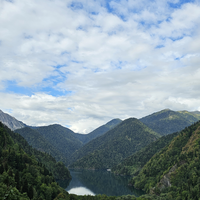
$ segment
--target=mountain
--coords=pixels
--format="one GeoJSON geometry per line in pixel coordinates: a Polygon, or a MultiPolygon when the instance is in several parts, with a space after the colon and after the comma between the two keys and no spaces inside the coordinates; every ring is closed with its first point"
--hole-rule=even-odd
{"type": "Polygon", "coordinates": [[[69,161],[69,157],[70,157],[72,153],[79,149],[82,145],[82,144],[74,135],[75,133],[69,129],[56,124],[52,125],[40,127],[34,127],[34,129],[27,127],[20,129],[16,130],[16,132],[23,136],[28,142],[29,144],[38,150],[51,154],[56,160],[57,161],[61,161],[65,164],[67,165],[69,161]]]}
{"type": "Polygon", "coordinates": [[[75,133],[69,129],[60,125],[56,124],[52,125],[40,127],[36,129],[35,130],[41,134],[47,141],[53,145],[56,149],[64,154],[66,159],[69,159],[72,154],[83,146],[82,142],[75,137],[75,133]]]}
{"type": "Polygon", "coordinates": [[[87,134],[80,134],[76,133],[75,136],[78,139],[84,144],[85,144],[94,139],[97,137],[102,135],[116,126],[123,121],[119,119],[114,119],[110,121],[104,125],[101,126],[91,132],[87,134]]]}
{"type": "Polygon", "coordinates": [[[199,190],[200,186],[200,177],[199,179],[200,171],[200,121],[186,128],[182,131],[165,147],[159,152],[154,155],[147,164],[143,167],[138,176],[133,178],[132,183],[137,188],[143,189],[147,192],[153,194],[153,193],[161,197],[165,197],[165,199],[191,199],[195,200],[200,198],[200,194],[199,190]]]}
{"type": "Polygon", "coordinates": [[[9,199],[7,200],[21,199],[25,200],[36,199],[40,200],[47,199],[52,200],[60,196],[66,197],[67,199],[68,194],[65,190],[58,186],[54,178],[47,168],[35,159],[34,156],[30,156],[29,154],[25,153],[23,149],[16,143],[13,140],[10,136],[6,127],[0,122],[0,199],[9,199]]]}
{"type": "Polygon", "coordinates": [[[77,161],[70,165],[70,168],[75,168],[98,169],[105,169],[110,168],[117,164],[125,158],[152,142],[158,139],[160,136],[138,120],[134,118],[129,119],[125,120],[119,124],[119,125],[107,132],[103,135],[91,141],[85,145],[80,149],[73,154],[72,153],[71,161],[77,161]]]}
{"type": "Polygon", "coordinates": [[[37,150],[49,154],[54,157],[56,161],[62,161],[66,166],[68,163],[68,162],[63,153],[59,151],[47,140],[38,132],[37,131],[30,128],[31,127],[26,127],[24,128],[15,130],[15,132],[21,135],[28,143],[30,145],[37,150]]]}
{"type": "Polygon", "coordinates": [[[196,112],[181,111],[177,112],[167,109],[160,111],[152,114],[148,116],[144,117],[140,119],[139,120],[153,130],[158,133],[162,135],[165,135],[183,130],[186,127],[191,125],[199,120],[200,120],[200,115],[196,112]]]}
{"type": "Polygon", "coordinates": [[[49,153],[45,153],[37,150],[33,148],[28,143],[21,135],[17,133],[10,130],[9,128],[5,127],[4,127],[11,137],[15,143],[17,143],[25,152],[31,156],[34,155],[37,161],[41,163],[53,174],[54,178],[61,180],[71,179],[71,177],[69,171],[64,165],[64,164],[60,162],[58,164],[56,161],[49,153]]]}
{"type": "Polygon", "coordinates": [[[129,157],[124,159],[121,163],[116,166],[113,167],[112,170],[113,173],[123,175],[133,176],[137,175],[144,165],[152,158],[154,154],[158,152],[168,144],[170,143],[173,138],[179,134],[179,132],[174,132],[176,133],[165,135],[167,136],[162,136],[162,137],[146,146],[129,157]]]}
{"type": "Polygon", "coordinates": [[[13,117],[8,114],[5,113],[0,110],[0,121],[12,130],[18,129],[21,128],[28,126],[27,125],[20,121],[19,121],[13,117]]]}

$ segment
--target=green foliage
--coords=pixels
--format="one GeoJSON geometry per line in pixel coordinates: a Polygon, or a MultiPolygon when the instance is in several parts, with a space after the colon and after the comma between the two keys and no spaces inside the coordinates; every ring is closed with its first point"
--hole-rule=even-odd
{"type": "Polygon", "coordinates": [[[178,135],[178,132],[164,136],[144,147],[144,148],[125,159],[118,165],[113,167],[112,170],[113,173],[123,175],[128,175],[132,176],[137,175],[142,168],[151,158],[154,154],[158,152],[168,144],[174,137],[178,135]]]}
{"type": "Polygon", "coordinates": [[[28,155],[19,145],[14,142],[10,136],[8,131],[9,129],[5,127],[1,122],[0,125],[0,144],[1,154],[0,161],[1,165],[0,182],[0,199],[13,200],[26,200],[33,199],[52,200],[56,197],[61,193],[65,194],[67,197],[68,193],[64,189],[60,188],[56,182],[55,182],[54,178],[48,170],[32,156],[28,155]]]}
{"type": "Polygon", "coordinates": [[[26,127],[21,129],[15,130],[15,132],[21,135],[28,143],[30,145],[34,148],[42,152],[46,152],[48,154],[52,155],[56,160],[57,161],[61,161],[67,165],[67,159],[66,159],[64,154],[57,149],[44,137],[37,131],[30,128],[31,127],[26,127]]]}
{"type": "Polygon", "coordinates": [[[83,146],[82,142],[80,141],[74,136],[75,134],[74,132],[67,128],[57,124],[53,124],[55,125],[51,125],[37,128],[36,131],[37,131],[48,141],[68,160],[69,160],[70,157],[72,153],[73,153],[81,147],[83,146]]]}
{"type": "Polygon", "coordinates": [[[122,122],[116,127],[109,131],[103,135],[91,141],[84,146],[79,150],[74,153],[71,158],[74,162],[76,160],[78,161],[70,165],[70,168],[75,168],[98,169],[105,169],[110,168],[117,164],[125,158],[152,142],[158,139],[159,135],[151,130],[138,120],[133,118],[131,118],[122,122]]]}
{"type": "MultiPolygon", "coordinates": [[[[68,169],[62,164],[62,168],[57,169],[59,165],[56,162],[56,161],[50,154],[43,152],[37,150],[32,148],[24,138],[19,134],[15,132],[11,131],[7,128],[6,132],[7,131],[14,141],[16,143],[20,145],[20,149],[21,147],[25,152],[33,157],[34,157],[41,163],[52,173],[56,180],[57,179],[63,179],[61,180],[71,179],[71,177],[68,169]]],[[[30,128],[23,128],[25,129],[20,129],[24,131],[28,130],[28,132],[30,128]]],[[[14,156],[10,155],[11,158],[14,158],[12,157],[14,156]]],[[[26,136],[25,132],[24,133],[26,136]]],[[[30,133],[29,131],[28,133],[30,133]]],[[[38,139],[40,139],[39,137],[38,139]]],[[[5,128],[6,130],[6,127],[5,128]]]]}
{"type": "Polygon", "coordinates": [[[171,142],[158,153],[156,153],[144,167],[143,167],[138,176],[133,178],[132,182],[136,188],[144,189],[147,192],[154,193],[169,199],[191,199],[195,200],[200,198],[200,190],[199,192],[200,184],[200,142],[200,122],[198,122],[193,125],[184,129],[184,130],[180,132],[178,136],[174,138],[171,142]]]}
{"type": "Polygon", "coordinates": [[[176,132],[178,132],[182,130],[186,127],[191,125],[199,120],[200,120],[200,115],[194,112],[181,111],[177,112],[167,109],[166,109],[159,112],[154,113],[148,116],[141,118],[140,121],[156,132],[162,135],[165,135],[170,134],[176,132]]]}

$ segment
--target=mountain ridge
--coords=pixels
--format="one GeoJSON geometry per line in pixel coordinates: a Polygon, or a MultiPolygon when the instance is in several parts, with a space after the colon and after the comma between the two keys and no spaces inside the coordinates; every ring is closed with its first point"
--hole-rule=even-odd
{"type": "Polygon", "coordinates": [[[159,152],[154,155],[146,164],[142,169],[138,175],[132,179],[132,183],[136,187],[144,190],[149,193],[164,197],[167,199],[200,199],[200,193],[197,191],[200,186],[199,178],[200,170],[200,157],[199,159],[200,151],[200,121],[197,122],[181,131],[170,143],[159,152]]]}
{"type": "Polygon", "coordinates": [[[182,130],[186,127],[191,125],[199,120],[200,120],[200,115],[197,114],[197,112],[179,111],[173,111],[169,109],[166,109],[159,111],[139,119],[142,122],[150,128],[156,132],[157,132],[162,135],[166,135],[171,133],[178,132],[182,130]]]}
{"type": "Polygon", "coordinates": [[[120,162],[124,158],[130,155],[136,151],[139,150],[147,144],[154,141],[161,136],[158,134],[151,130],[145,125],[136,118],[129,118],[120,123],[118,126],[105,133],[105,134],[91,141],[84,146],[73,154],[71,160],[70,168],[83,168],[102,169],[106,169],[112,167],[116,163],[120,162]]]}
{"type": "Polygon", "coordinates": [[[28,126],[27,125],[20,121],[8,114],[3,112],[4,111],[0,110],[0,121],[12,130],[15,130],[21,128],[28,126]]]}
{"type": "Polygon", "coordinates": [[[122,122],[122,120],[117,118],[118,119],[113,119],[105,124],[95,129],[89,133],[87,134],[81,134],[75,133],[75,137],[76,137],[82,142],[84,143],[82,144],[85,144],[98,137],[104,134],[108,131],[115,127],[116,126],[120,123],[122,122]]]}

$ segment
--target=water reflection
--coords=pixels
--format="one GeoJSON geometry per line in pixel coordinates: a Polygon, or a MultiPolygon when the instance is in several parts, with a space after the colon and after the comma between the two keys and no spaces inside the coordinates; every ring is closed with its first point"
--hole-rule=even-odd
{"type": "Polygon", "coordinates": [[[69,190],[67,190],[69,194],[85,195],[95,195],[92,191],[84,187],[75,187],[77,188],[73,188],[69,190]]]}
{"type": "Polygon", "coordinates": [[[72,174],[72,179],[70,183],[59,182],[59,185],[64,188],[70,193],[82,195],[88,194],[92,195],[99,194],[105,194],[109,196],[120,196],[129,194],[133,194],[137,197],[145,193],[143,191],[134,189],[133,187],[129,187],[128,184],[129,178],[127,177],[116,176],[113,174],[109,172],[103,171],[92,171],[88,170],[76,171],[70,170],[71,176],[72,174]]]}

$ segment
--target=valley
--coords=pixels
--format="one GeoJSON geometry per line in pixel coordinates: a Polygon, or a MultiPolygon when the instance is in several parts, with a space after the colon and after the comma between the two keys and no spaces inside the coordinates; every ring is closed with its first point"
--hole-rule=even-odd
{"type": "MultiPolygon", "coordinates": [[[[95,175],[90,176],[93,171],[83,173],[82,177],[91,186],[93,181],[97,184],[101,176],[115,176],[113,174],[133,177],[127,185],[130,184],[138,189],[145,190],[146,194],[141,194],[136,197],[130,191],[131,199],[175,199],[195,199],[198,195],[197,187],[199,187],[198,176],[200,172],[199,165],[199,148],[200,112],[176,111],[166,109],[138,119],[134,118],[129,118],[124,120],[114,119],[85,135],[79,133],[75,133],[70,129],[57,124],[38,127],[31,127],[19,121],[6,113],[0,112],[1,130],[1,146],[0,150],[1,156],[1,171],[0,175],[1,183],[1,195],[6,195],[14,187],[14,195],[20,198],[29,199],[59,199],[59,195],[63,199],[84,199],[83,196],[68,194],[65,190],[54,184],[55,181],[61,182],[66,181],[70,182],[72,178],[68,169],[72,170],[104,170],[105,173],[99,176],[96,181],[94,180],[95,175]],[[111,169],[111,172],[106,172],[107,169],[111,169]],[[166,180],[171,183],[166,185],[166,180]],[[19,159],[22,164],[19,167],[19,159]],[[34,173],[32,168],[37,169],[34,173]],[[5,189],[9,186],[10,190],[5,189]],[[41,177],[40,181],[37,177],[41,177]]],[[[116,194],[107,194],[107,199],[115,199],[114,195],[121,199],[126,199],[129,193],[122,193],[116,194]]],[[[90,197],[93,199],[102,199],[103,190],[93,193],[97,196],[90,197]]],[[[91,189],[92,192],[97,189],[91,189]]]]}

